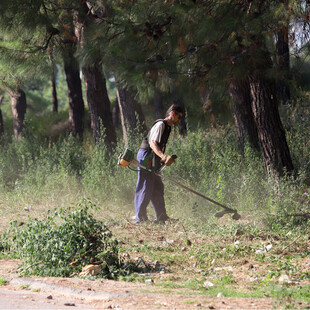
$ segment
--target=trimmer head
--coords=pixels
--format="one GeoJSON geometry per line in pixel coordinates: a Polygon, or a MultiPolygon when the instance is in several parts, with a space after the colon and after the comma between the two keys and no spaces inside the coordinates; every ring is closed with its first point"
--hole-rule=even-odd
{"type": "Polygon", "coordinates": [[[215,217],[220,218],[224,216],[226,214],[233,213],[232,219],[233,218],[235,220],[239,220],[241,217],[240,213],[239,215],[237,211],[237,210],[230,209],[232,210],[227,209],[226,211],[226,209],[224,210],[219,212],[215,214],[215,217]]]}
{"type": "Polygon", "coordinates": [[[238,212],[237,214],[237,210],[232,217],[232,219],[237,220],[238,220],[242,217],[241,216],[238,212]]]}

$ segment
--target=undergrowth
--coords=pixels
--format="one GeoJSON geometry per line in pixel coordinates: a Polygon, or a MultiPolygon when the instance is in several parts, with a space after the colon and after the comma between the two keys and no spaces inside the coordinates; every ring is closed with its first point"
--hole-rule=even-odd
{"type": "MultiPolygon", "coordinates": [[[[230,126],[220,127],[206,131],[198,128],[195,132],[189,131],[186,137],[182,137],[174,130],[168,145],[167,153],[179,156],[175,163],[164,171],[165,175],[219,202],[239,211],[243,215],[250,214],[253,222],[272,228],[284,227],[288,229],[308,223],[310,206],[308,185],[310,178],[310,144],[304,141],[304,134],[309,128],[309,119],[299,119],[298,114],[293,118],[288,118],[288,140],[297,173],[292,177],[288,176],[281,179],[266,176],[261,155],[246,145],[244,157],[238,153],[234,128],[230,126]],[[301,144],[299,140],[300,135],[305,143],[301,144]]],[[[25,200],[30,204],[35,204],[39,201],[57,201],[57,203],[68,203],[61,200],[66,197],[77,197],[76,202],[82,197],[90,197],[101,205],[112,204],[119,214],[133,214],[133,199],[137,175],[135,171],[117,166],[117,156],[123,149],[123,142],[119,141],[113,152],[101,143],[95,146],[87,140],[81,141],[70,136],[64,136],[56,142],[29,134],[16,141],[4,141],[3,146],[0,150],[0,195],[16,205],[25,200]]],[[[197,221],[210,225],[210,220],[219,208],[215,205],[164,180],[166,188],[165,193],[167,209],[172,216],[183,219],[190,225],[197,221]]],[[[133,134],[128,147],[135,152],[139,149],[141,137],[133,134]]],[[[292,114],[296,110],[287,108],[285,113],[292,114]]]]}

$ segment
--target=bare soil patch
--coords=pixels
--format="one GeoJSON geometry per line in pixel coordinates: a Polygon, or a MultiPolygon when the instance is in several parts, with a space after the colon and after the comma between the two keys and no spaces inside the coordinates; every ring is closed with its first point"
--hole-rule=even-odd
{"type": "MultiPolygon", "coordinates": [[[[22,307],[24,305],[39,303],[42,309],[53,309],[54,306],[63,308],[67,304],[78,306],[79,309],[187,309],[199,308],[206,309],[271,309],[273,301],[269,298],[260,299],[256,298],[235,298],[211,297],[204,295],[196,295],[197,292],[186,289],[165,291],[164,289],[157,287],[152,284],[132,283],[117,281],[98,279],[93,280],[76,278],[43,278],[31,277],[31,280],[36,280],[36,288],[30,285],[22,285],[16,286],[16,283],[11,284],[10,281],[5,285],[0,288],[0,298],[4,296],[9,297],[14,290],[15,306],[22,307]],[[51,293],[41,283],[47,283],[55,288],[51,293]],[[66,288],[72,289],[72,297],[68,296],[63,296],[66,288]],[[101,293],[116,293],[118,294],[101,297],[101,293]],[[77,291],[80,293],[80,299],[73,293],[77,291]],[[85,292],[95,292],[90,296],[85,292]],[[53,299],[46,298],[51,295],[53,299]]],[[[10,260],[2,259],[0,262],[0,277],[8,279],[17,277],[16,271],[20,262],[17,260],[10,260]]],[[[24,279],[24,283],[27,283],[27,279],[24,279]]]]}

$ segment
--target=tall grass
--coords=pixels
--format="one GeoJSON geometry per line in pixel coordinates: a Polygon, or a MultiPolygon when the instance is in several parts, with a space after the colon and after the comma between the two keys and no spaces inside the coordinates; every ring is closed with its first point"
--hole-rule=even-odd
{"type": "MultiPolygon", "coordinates": [[[[232,126],[225,126],[214,129],[190,131],[184,139],[174,130],[167,149],[168,154],[176,153],[178,157],[177,162],[165,170],[164,174],[196,190],[221,203],[238,210],[250,222],[264,224],[272,228],[287,226],[292,227],[297,224],[303,224],[306,219],[292,215],[310,212],[308,181],[310,177],[310,146],[308,136],[310,129],[309,116],[303,111],[298,110],[294,107],[286,107],[282,112],[292,157],[298,172],[295,177],[287,177],[280,180],[266,176],[261,155],[246,145],[245,155],[241,156],[237,150],[235,132],[232,126]]],[[[87,140],[82,143],[70,136],[65,137],[56,142],[51,143],[48,139],[28,135],[20,140],[3,143],[0,152],[0,204],[36,204],[50,205],[57,201],[57,203],[76,202],[85,197],[95,200],[99,206],[108,206],[110,213],[116,217],[134,215],[133,199],[137,173],[128,169],[117,166],[117,157],[124,147],[121,139],[112,153],[103,143],[95,146],[87,140]]],[[[213,214],[220,208],[211,203],[164,180],[166,203],[169,215],[180,218],[193,224],[198,221],[204,226],[214,222],[213,214]]],[[[132,135],[129,146],[133,151],[137,151],[142,137],[132,135]]]]}

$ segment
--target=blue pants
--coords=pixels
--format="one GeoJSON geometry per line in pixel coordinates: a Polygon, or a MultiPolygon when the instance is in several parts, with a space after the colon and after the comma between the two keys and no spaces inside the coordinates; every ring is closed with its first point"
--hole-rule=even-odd
{"type": "MultiPolygon", "coordinates": [[[[164,185],[161,178],[153,173],[147,172],[139,167],[138,178],[136,186],[135,197],[134,201],[135,205],[136,222],[140,222],[148,220],[147,213],[147,207],[150,201],[152,204],[152,206],[155,212],[157,222],[158,221],[164,221],[168,219],[166,212],[164,197],[164,185]]],[[[141,165],[143,161],[150,151],[143,149],[139,149],[137,156],[137,159],[141,165]]]]}

